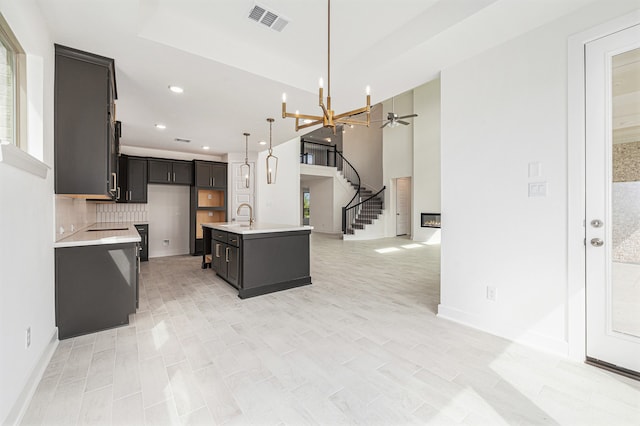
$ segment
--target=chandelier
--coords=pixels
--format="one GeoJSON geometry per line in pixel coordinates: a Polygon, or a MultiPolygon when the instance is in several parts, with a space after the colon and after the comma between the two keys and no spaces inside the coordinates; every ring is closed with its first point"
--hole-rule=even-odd
{"type": "Polygon", "coordinates": [[[330,45],[331,40],[330,33],[330,0],[327,0],[328,6],[327,23],[328,21],[327,66],[327,95],[325,104],[323,93],[323,79],[321,78],[319,84],[319,105],[322,110],[322,115],[318,115],[300,114],[297,110],[294,114],[286,111],[286,93],[282,94],[282,118],[295,118],[295,130],[297,131],[301,129],[321,124],[325,127],[332,129],[334,134],[336,133],[336,127],[338,124],[357,125],[364,125],[368,127],[370,123],[370,89],[368,85],[366,88],[366,106],[340,114],[336,114],[332,109],[331,102],[331,87],[330,64],[330,45]],[[366,120],[359,120],[352,118],[355,116],[366,112],[366,120]],[[299,123],[303,121],[302,125],[299,123]]]}

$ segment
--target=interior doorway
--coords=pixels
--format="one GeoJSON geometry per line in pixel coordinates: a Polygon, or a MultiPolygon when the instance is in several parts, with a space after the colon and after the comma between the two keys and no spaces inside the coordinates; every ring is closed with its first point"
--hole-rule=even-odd
{"type": "Polygon", "coordinates": [[[410,235],[411,231],[411,222],[410,218],[411,204],[411,177],[396,178],[396,195],[395,199],[396,219],[396,236],[410,235]]]}
{"type": "Polygon", "coordinates": [[[586,44],[586,99],[585,192],[586,218],[585,222],[586,356],[589,361],[632,374],[640,374],[640,24],[596,40],[586,44]]]}

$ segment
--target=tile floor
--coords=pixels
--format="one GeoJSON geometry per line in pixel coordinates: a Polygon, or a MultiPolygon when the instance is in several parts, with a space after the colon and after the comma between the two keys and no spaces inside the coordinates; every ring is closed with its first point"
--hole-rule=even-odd
{"type": "Polygon", "coordinates": [[[434,317],[439,297],[439,246],[418,245],[401,238],[362,242],[348,241],[316,234],[312,236],[312,271],[313,285],[246,300],[238,299],[234,290],[208,270],[199,269],[200,259],[188,256],[153,259],[143,265],[140,309],[129,326],[61,341],[21,424],[105,424],[128,425],[201,424],[328,425],[351,424],[380,425],[428,424],[443,425],[640,425],[640,383],[596,368],[546,354],[434,317]]]}

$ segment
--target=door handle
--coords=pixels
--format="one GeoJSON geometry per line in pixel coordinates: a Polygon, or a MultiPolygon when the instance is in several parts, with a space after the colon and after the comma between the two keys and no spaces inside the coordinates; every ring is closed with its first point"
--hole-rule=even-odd
{"type": "Polygon", "coordinates": [[[604,241],[599,238],[592,238],[590,242],[592,246],[596,247],[600,247],[604,245],[604,241]]]}

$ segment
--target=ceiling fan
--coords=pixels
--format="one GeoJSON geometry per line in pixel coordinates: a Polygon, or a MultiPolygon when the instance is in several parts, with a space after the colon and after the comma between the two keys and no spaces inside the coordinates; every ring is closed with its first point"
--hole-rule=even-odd
{"type": "MultiPolygon", "coordinates": [[[[379,128],[383,128],[387,126],[391,128],[399,126],[399,124],[408,125],[411,124],[403,119],[405,119],[419,116],[416,114],[412,114],[408,115],[400,116],[394,112],[395,108],[394,97],[392,97],[392,111],[388,113],[386,122],[379,128]]],[[[384,121],[383,119],[378,121],[384,121]]]]}

